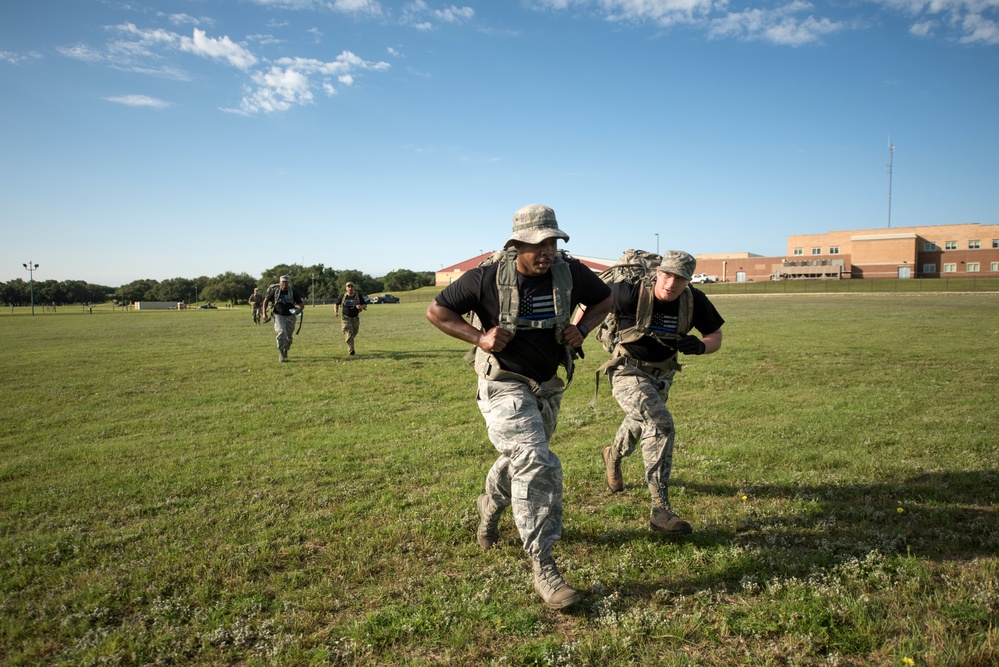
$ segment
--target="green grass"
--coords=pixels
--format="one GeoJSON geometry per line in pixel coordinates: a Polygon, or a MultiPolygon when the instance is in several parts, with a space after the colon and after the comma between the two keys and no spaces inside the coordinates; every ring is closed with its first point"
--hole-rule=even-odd
{"type": "Polygon", "coordinates": [[[678,428],[672,494],[675,505],[696,527],[689,538],[665,539],[647,530],[648,498],[639,454],[624,461],[626,492],[613,497],[606,491],[598,452],[612,437],[622,416],[605,383],[592,411],[593,372],[605,356],[593,340],[566,397],[553,445],[565,468],[565,533],[555,552],[567,580],[584,591],[584,602],[568,614],[541,606],[509,515],[503,516],[499,548],[484,553],[476,546],[474,501],[495,456],[474,403],[474,374],[460,360],[466,346],[434,330],[422,316],[427,301],[373,306],[363,316],[357,356],[348,357],[331,307],[309,308],[287,364],[279,364],[271,327],[251,325],[248,309],[179,312],[61,311],[31,316],[0,314],[0,375],[0,665],[384,665],[905,665],[991,665],[999,662],[999,475],[995,394],[999,381],[999,295],[995,294],[873,294],[714,298],[727,323],[721,353],[686,360],[669,399],[678,428]]]}

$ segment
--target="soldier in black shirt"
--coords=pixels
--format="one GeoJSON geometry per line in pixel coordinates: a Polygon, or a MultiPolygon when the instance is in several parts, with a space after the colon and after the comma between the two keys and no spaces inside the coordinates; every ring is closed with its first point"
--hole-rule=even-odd
{"type": "Polygon", "coordinates": [[[666,535],[689,534],[693,529],[672,510],[668,494],[675,434],[674,422],[666,404],[673,377],[680,368],[676,354],[697,355],[713,353],[721,347],[724,320],[704,293],[688,285],[696,266],[696,258],[683,251],[667,251],[657,271],[654,286],[643,283],[617,283],[612,286],[613,306],[624,341],[617,345],[609,362],[605,365],[615,398],[626,414],[612,445],[604,448],[602,452],[608,488],[616,493],[624,489],[621,461],[641,443],[646,480],[652,496],[651,528],[666,535]],[[645,322],[638,322],[642,290],[653,290],[652,309],[645,322]],[[696,329],[703,337],[689,334],[690,329],[696,329]]]}
{"type": "Polygon", "coordinates": [[[562,535],[562,469],[560,460],[548,446],[555,428],[565,384],[556,372],[560,363],[570,372],[575,349],[580,348],[589,329],[602,321],[611,304],[610,290],[590,269],[557,250],[557,240],[570,238],[558,228],[553,210],[546,206],[530,205],[515,212],[512,236],[490,262],[466,273],[442,291],[427,310],[427,318],[443,332],[475,346],[475,368],[479,376],[477,399],[491,441],[500,454],[487,476],[484,492],[477,501],[480,520],[476,538],[484,549],[498,542],[498,523],[503,509],[510,505],[521,540],[533,564],[535,589],[550,608],[562,609],[578,602],[581,596],[564,581],[553,559],[552,548],[562,535]],[[572,311],[581,303],[588,308],[577,325],[571,323],[572,311]],[[474,312],[481,329],[463,320],[463,313],[474,312]]]}
{"type": "Polygon", "coordinates": [[[280,362],[286,362],[288,352],[292,344],[296,320],[296,316],[300,316],[304,305],[303,297],[295,292],[286,274],[279,278],[279,283],[270,287],[263,302],[264,322],[268,321],[266,314],[269,306],[273,306],[272,314],[280,362]]]}

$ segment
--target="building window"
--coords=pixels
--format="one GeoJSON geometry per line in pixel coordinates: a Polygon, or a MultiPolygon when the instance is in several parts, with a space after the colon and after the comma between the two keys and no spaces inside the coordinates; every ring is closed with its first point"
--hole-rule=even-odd
{"type": "Polygon", "coordinates": [[[970,261],[967,265],[967,272],[979,272],[980,268],[980,264],[977,262],[971,263],[970,261]]]}
{"type": "Polygon", "coordinates": [[[838,246],[831,246],[829,250],[829,254],[839,254],[840,250],[838,246]]]}
{"type": "Polygon", "coordinates": [[[922,268],[922,272],[924,275],[931,274],[936,274],[936,264],[924,264],[922,268]]]}
{"type": "Polygon", "coordinates": [[[924,245],[924,251],[927,252],[936,251],[937,247],[935,243],[931,242],[925,242],[924,245]]]}
{"type": "Polygon", "coordinates": [[[943,266],[943,273],[956,273],[956,264],[952,263],[945,263],[943,266]]]}
{"type": "Polygon", "coordinates": [[[968,244],[968,248],[971,249],[980,249],[981,245],[980,240],[969,240],[968,244]]]}
{"type": "Polygon", "coordinates": [[[999,239],[993,239],[992,242],[992,248],[995,249],[999,249],[999,239]]]}
{"type": "Polygon", "coordinates": [[[803,249],[801,248],[796,248],[794,249],[793,250],[793,255],[798,256],[803,255],[803,249]]]}
{"type": "Polygon", "coordinates": [[[811,254],[814,255],[818,255],[822,254],[821,252],[821,248],[819,247],[813,247],[811,250],[811,254]]]}
{"type": "Polygon", "coordinates": [[[999,272],[999,262],[992,262],[990,265],[990,271],[993,272],[999,272]]]}
{"type": "Polygon", "coordinates": [[[945,243],[945,250],[956,250],[957,248],[957,242],[955,241],[948,241],[946,242],[945,243]]]}

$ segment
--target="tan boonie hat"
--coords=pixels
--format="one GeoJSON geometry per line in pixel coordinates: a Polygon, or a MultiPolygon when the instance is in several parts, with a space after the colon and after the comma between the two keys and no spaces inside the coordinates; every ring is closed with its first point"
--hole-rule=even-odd
{"type": "Polygon", "coordinates": [[[569,235],[558,228],[554,211],[549,207],[538,204],[531,204],[520,209],[514,214],[513,221],[512,235],[503,247],[509,247],[514,241],[532,244],[539,243],[549,238],[556,237],[565,241],[569,241],[569,235]]]}
{"type": "Polygon", "coordinates": [[[659,267],[660,271],[671,273],[687,280],[690,280],[696,268],[696,259],[691,255],[683,251],[675,250],[669,250],[664,253],[662,261],[659,267]]]}

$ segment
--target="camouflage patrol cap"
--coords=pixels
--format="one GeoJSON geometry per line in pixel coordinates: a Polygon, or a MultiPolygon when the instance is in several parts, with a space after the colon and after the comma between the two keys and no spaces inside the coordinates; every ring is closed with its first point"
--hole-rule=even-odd
{"type": "Polygon", "coordinates": [[[549,238],[556,237],[565,241],[569,241],[569,235],[558,228],[554,211],[549,207],[538,204],[531,204],[516,211],[513,218],[513,227],[511,236],[503,247],[509,247],[514,241],[532,244],[540,243],[549,238]]]}
{"type": "Polygon", "coordinates": [[[279,277],[279,282],[289,282],[289,279],[287,275],[283,275],[279,277]]]}
{"type": "Polygon", "coordinates": [[[664,252],[662,261],[659,266],[658,270],[676,275],[689,281],[696,269],[696,259],[691,255],[683,251],[674,250],[664,252]]]}

